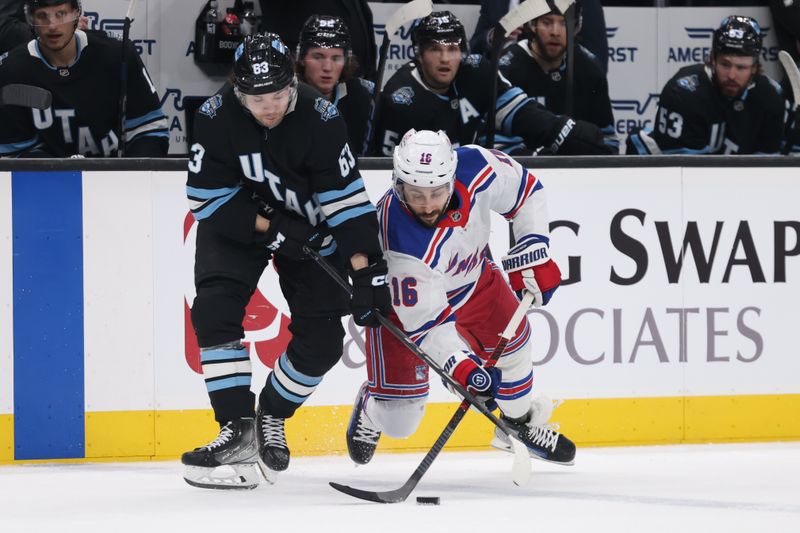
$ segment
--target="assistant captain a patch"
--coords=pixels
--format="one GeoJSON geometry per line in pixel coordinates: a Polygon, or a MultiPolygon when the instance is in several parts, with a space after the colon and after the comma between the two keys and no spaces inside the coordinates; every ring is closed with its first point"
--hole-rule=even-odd
{"type": "Polygon", "coordinates": [[[326,99],[321,97],[317,97],[315,101],[315,110],[320,113],[322,121],[326,122],[331,119],[335,118],[339,116],[339,112],[337,107],[332,103],[326,99]]]}

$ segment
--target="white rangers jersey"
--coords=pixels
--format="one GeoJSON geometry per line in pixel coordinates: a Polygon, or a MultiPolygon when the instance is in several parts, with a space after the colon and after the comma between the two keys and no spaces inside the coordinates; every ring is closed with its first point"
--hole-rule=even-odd
{"type": "Polygon", "coordinates": [[[517,244],[550,243],[545,194],[542,184],[533,174],[503,153],[473,145],[456,148],[458,159],[453,196],[455,200],[435,228],[430,228],[419,222],[391,189],[378,204],[381,243],[388,265],[394,310],[408,335],[441,364],[453,351],[470,348],[457,334],[455,326],[455,311],[473,297],[477,282],[485,269],[497,268],[491,260],[488,242],[490,234],[490,212],[494,211],[512,221],[517,244]]]}

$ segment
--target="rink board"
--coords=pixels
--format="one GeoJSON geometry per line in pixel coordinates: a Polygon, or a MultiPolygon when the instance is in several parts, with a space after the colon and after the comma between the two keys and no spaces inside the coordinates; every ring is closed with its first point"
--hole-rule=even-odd
{"type": "MultiPolygon", "coordinates": [[[[553,419],[580,445],[600,445],[800,439],[800,312],[795,302],[800,291],[800,213],[795,202],[800,193],[797,168],[658,168],[536,169],[548,193],[554,255],[566,279],[549,306],[529,313],[534,339],[535,389],[566,401],[553,419]],[[679,254],[685,234],[689,244],[683,262],[679,254]]],[[[0,461],[173,457],[216,434],[202,378],[195,370],[197,357],[186,312],[194,296],[192,279],[194,225],[187,209],[184,172],[142,171],[73,171],[65,172],[0,172],[0,461]]],[[[345,355],[287,427],[294,454],[324,454],[344,451],[344,431],[355,392],[365,377],[362,333],[347,318],[345,355]]],[[[247,343],[254,363],[254,389],[258,390],[288,340],[285,328],[286,306],[270,268],[258,286],[262,305],[248,311],[247,343]]],[[[434,380],[428,411],[420,431],[408,441],[382,440],[384,450],[428,449],[453,411],[452,397],[434,380]]],[[[471,414],[452,439],[451,446],[472,449],[486,447],[490,428],[481,417],[471,414]]],[[[370,195],[376,199],[388,187],[389,171],[364,171],[370,195]]],[[[499,220],[494,224],[491,244],[495,257],[502,256],[508,241],[508,228],[499,220]]]]}

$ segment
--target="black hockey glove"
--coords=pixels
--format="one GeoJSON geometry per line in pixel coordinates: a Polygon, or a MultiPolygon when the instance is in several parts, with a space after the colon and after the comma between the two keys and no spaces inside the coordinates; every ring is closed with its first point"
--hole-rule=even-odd
{"type": "Polygon", "coordinates": [[[309,257],[302,250],[304,245],[316,251],[322,248],[327,235],[322,229],[311,226],[307,221],[280,212],[269,207],[259,211],[260,214],[269,220],[269,227],[264,235],[266,246],[271,253],[280,255],[293,260],[304,260],[309,257]]]}
{"type": "Polygon", "coordinates": [[[349,274],[353,283],[353,291],[350,306],[351,313],[356,324],[360,326],[373,327],[378,327],[380,323],[375,313],[387,316],[391,305],[391,298],[387,281],[388,268],[385,261],[381,258],[379,261],[359,270],[351,270],[349,274]]]}
{"type": "Polygon", "coordinates": [[[589,122],[567,118],[563,125],[559,130],[549,149],[550,153],[561,155],[615,155],[617,152],[614,148],[604,143],[603,136],[597,126],[589,122]]]}

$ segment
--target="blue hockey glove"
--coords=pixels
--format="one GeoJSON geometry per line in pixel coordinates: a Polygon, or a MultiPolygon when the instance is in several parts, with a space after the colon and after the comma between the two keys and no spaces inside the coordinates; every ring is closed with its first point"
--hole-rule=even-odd
{"type": "MultiPolygon", "coordinates": [[[[483,366],[483,361],[476,355],[463,350],[451,354],[442,368],[451,375],[453,379],[463,386],[485,404],[490,411],[497,408],[495,398],[500,386],[502,374],[501,370],[494,366],[487,368],[483,366]]],[[[451,392],[457,392],[447,385],[451,392]]]]}

